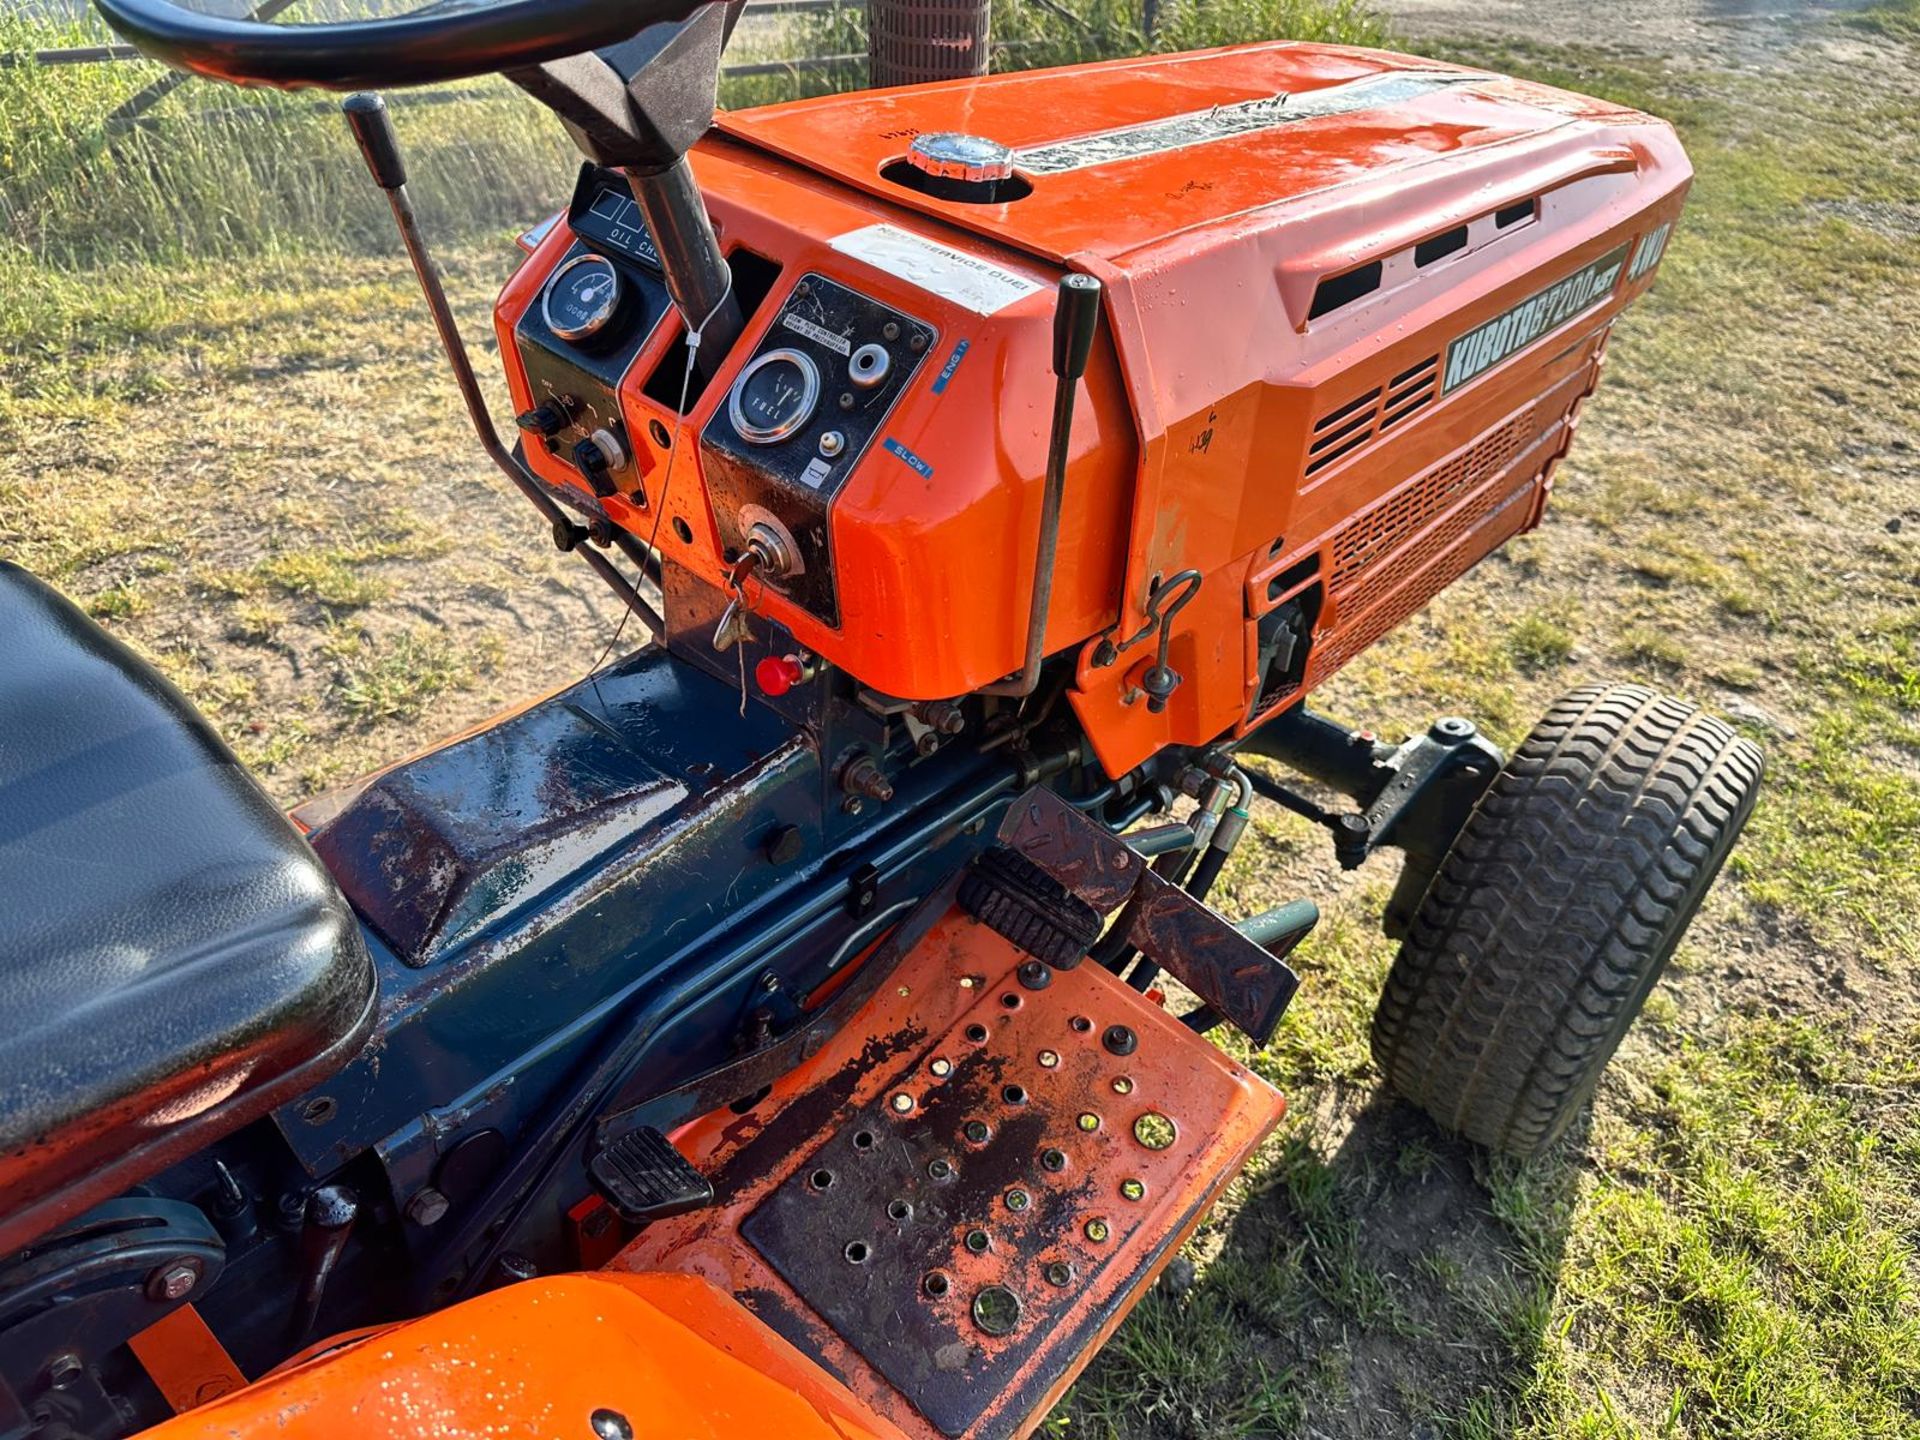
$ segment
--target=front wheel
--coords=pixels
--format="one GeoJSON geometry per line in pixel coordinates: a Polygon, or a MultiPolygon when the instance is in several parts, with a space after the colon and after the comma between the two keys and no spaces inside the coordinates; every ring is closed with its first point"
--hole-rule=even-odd
{"type": "Polygon", "coordinates": [[[1584,1102],[1660,975],[1750,814],[1764,765],[1760,749],[1690,705],[1634,684],[1576,689],[1553,706],[1491,785],[1450,849],[1418,910],[1386,983],[1373,1023],[1372,1053],[1394,1089],[1447,1127],[1490,1148],[1524,1156],[1540,1153],[1560,1136],[1584,1102]]]}

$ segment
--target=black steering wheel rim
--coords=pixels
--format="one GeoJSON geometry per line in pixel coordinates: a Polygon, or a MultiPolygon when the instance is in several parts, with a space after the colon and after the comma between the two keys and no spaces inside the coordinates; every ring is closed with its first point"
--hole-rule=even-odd
{"type": "Polygon", "coordinates": [[[375,90],[433,84],[529,66],[618,44],[653,23],[682,20],[710,0],[506,0],[474,9],[448,9],[380,19],[286,26],[203,14],[163,0],[93,0],[110,27],[143,53],[184,71],[237,84],[286,89],[375,90]]]}

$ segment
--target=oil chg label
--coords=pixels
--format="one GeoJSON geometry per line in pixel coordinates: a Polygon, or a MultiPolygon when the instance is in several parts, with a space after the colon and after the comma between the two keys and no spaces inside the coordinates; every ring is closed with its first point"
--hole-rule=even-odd
{"type": "Polygon", "coordinates": [[[1450,391],[1494,367],[1545,335],[1559,329],[1612,292],[1621,274],[1628,248],[1624,244],[1575,273],[1549,285],[1493,319],[1452,341],[1447,348],[1443,391],[1450,391]]]}

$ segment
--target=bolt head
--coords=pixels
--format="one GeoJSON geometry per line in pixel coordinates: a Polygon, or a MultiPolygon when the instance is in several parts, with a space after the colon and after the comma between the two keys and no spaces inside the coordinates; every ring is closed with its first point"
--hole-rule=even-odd
{"type": "Polygon", "coordinates": [[[427,1186],[414,1193],[406,1207],[406,1218],[414,1224],[425,1227],[433,1226],[444,1218],[450,1208],[450,1198],[434,1186],[427,1186]]]}
{"type": "Polygon", "coordinates": [[[590,1427],[597,1440],[633,1440],[634,1432],[632,1425],[622,1413],[608,1408],[594,1410],[590,1418],[590,1427]]]}
{"type": "Polygon", "coordinates": [[[201,1261],[190,1257],[163,1263],[150,1274],[146,1286],[147,1296],[157,1301],[172,1303],[184,1299],[197,1287],[202,1273],[201,1261]]]}
{"type": "Polygon", "coordinates": [[[1052,975],[1048,966],[1037,960],[1028,960],[1020,964],[1016,972],[1017,979],[1023,988],[1034,991],[1043,990],[1051,984],[1052,975]]]}

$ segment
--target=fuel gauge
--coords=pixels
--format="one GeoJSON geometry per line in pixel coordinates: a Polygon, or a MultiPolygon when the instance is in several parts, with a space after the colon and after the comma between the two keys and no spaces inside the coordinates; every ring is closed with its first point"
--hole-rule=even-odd
{"type": "Polygon", "coordinates": [[[586,254],[568,261],[556,271],[548,283],[542,302],[542,316],[555,337],[572,342],[586,342],[601,334],[613,319],[623,297],[619,274],[611,262],[600,255],[586,254]]]}
{"type": "Polygon", "coordinates": [[[820,393],[820,375],[814,361],[802,351],[784,348],[766,352],[746,367],[735,384],[729,398],[729,415],[736,432],[751,444],[774,444],[791,436],[804,427],[814,414],[820,393]]]}

